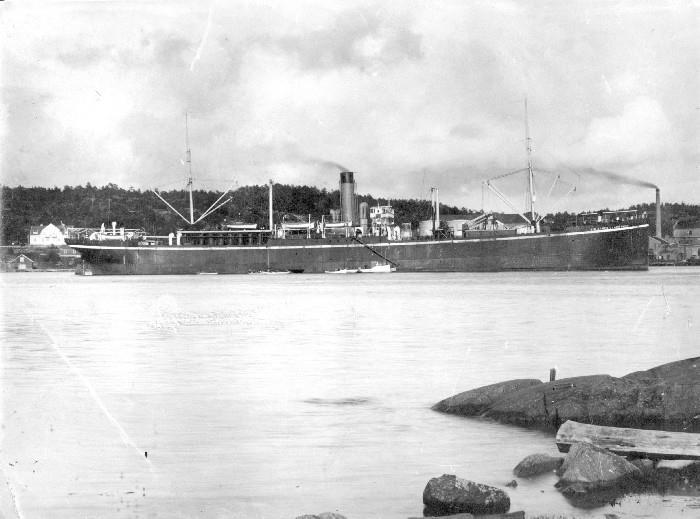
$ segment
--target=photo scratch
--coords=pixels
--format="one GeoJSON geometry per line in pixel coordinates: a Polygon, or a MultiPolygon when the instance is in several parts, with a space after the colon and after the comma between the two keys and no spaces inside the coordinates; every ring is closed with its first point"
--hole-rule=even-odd
{"type": "Polygon", "coordinates": [[[195,55],[190,65],[190,71],[193,73],[196,62],[200,60],[202,51],[206,43],[211,28],[212,22],[212,17],[214,6],[213,2],[210,6],[208,14],[206,26],[195,55]]]}
{"type": "Polygon", "coordinates": [[[83,375],[81,371],[69,358],[63,351],[60,343],[41,322],[35,321],[35,323],[49,339],[53,349],[82,383],[89,393],[95,403],[109,421],[116,429],[124,445],[132,448],[138,456],[148,464],[152,469],[152,464],[150,460],[143,455],[144,449],[139,448],[130,437],[116,418],[112,414],[106,406],[90,381],[83,375]]]}

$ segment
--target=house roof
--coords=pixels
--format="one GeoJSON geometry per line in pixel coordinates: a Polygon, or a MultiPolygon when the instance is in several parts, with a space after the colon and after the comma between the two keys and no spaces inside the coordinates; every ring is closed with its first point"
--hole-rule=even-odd
{"type": "Polygon", "coordinates": [[[23,258],[28,261],[34,263],[34,260],[23,254],[20,254],[15,258],[9,261],[8,263],[12,263],[18,261],[19,261],[20,258],[23,258]]]}
{"type": "Polygon", "coordinates": [[[64,226],[61,222],[58,226],[51,223],[50,223],[46,225],[42,225],[44,224],[30,226],[30,233],[33,234],[39,234],[44,230],[49,227],[52,227],[63,232],[65,229],[65,224],[64,226]]]}

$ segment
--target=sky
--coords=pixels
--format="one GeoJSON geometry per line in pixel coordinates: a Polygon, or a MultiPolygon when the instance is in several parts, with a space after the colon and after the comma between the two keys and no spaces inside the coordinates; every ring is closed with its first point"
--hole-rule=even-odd
{"type": "MultiPolygon", "coordinates": [[[[0,5],[0,179],[5,185],[50,186],[115,183],[123,187],[173,189],[187,185],[185,113],[195,186],[212,190],[273,181],[337,189],[340,169],[354,170],[359,192],[389,198],[428,198],[430,186],[439,188],[441,202],[473,208],[504,209],[496,196],[484,186],[483,180],[527,167],[525,98],[538,207],[583,210],[654,201],[654,189],[634,182],[659,185],[664,201],[700,203],[700,57],[698,4],[681,1],[450,1],[404,0],[170,1],[128,0],[57,1],[5,0],[0,5]],[[631,179],[630,183],[615,181],[605,171],[631,179]]],[[[519,209],[524,203],[525,176],[518,174],[492,182],[519,209]]]]}

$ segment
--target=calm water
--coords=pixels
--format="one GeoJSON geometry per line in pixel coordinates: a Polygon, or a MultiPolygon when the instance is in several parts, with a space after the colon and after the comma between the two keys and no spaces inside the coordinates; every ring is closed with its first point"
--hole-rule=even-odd
{"type": "MultiPolygon", "coordinates": [[[[700,351],[700,269],[655,269],[647,273],[411,274],[148,277],[80,277],[64,273],[3,274],[0,278],[2,294],[2,429],[0,510],[6,517],[223,517],[280,518],[336,510],[350,518],[403,518],[422,515],[422,491],[429,478],[447,473],[502,487],[513,478],[510,471],[525,455],[535,452],[557,453],[552,435],[435,413],[428,408],[436,401],[460,391],[511,378],[548,377],[549,368],[557,367],[559,377],[599,373],[622,374],[695,355],[700,351]]],[[[575,510],[553,489],[554,477],[546,476],[508,490],[513,510],[524,509],[530,514],[552,512],[592,518],[615,512],[621,517],[694,517],[697,498],[678,496],[640,496],[596,510],[575,510]]]]}

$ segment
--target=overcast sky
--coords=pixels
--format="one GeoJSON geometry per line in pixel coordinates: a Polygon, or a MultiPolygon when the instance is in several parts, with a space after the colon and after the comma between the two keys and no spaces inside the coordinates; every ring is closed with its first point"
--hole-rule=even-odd
{"type": "MultiPolygon", "coordinates": [[[[660,185],[664,200],[700,203],[700,69],[698,8],[690,2],[392,1],[65,1],[39,2],[6,0],[0,4],[2,43],[0,135],[2,182],[9,185],[74,185],[87,183],[167,189],[185,186],[185,113],[189,111],[189,133],[195,182],[206,189],[274,181],[337,188],[339,166],[355,171],[359,191],[385,197],[427,197],[430,186],[438,186],[442,201],[480,209],[483,179],[526,166],[524,98],[528,99],[534,166],[563,173],[560,182],[550,173],[537,177],[538,203],[553,205],[575,179],[579,186],[558,208],[614,207],[654,200],[653,189],[616,183],[590,171],[608,171],[660,185]]],[[[521,179],[501,179],[497,185],[522,206],[521,179]]],[[[483,196],[487,207],[501,209],[494,196],[483,196]]]]}

